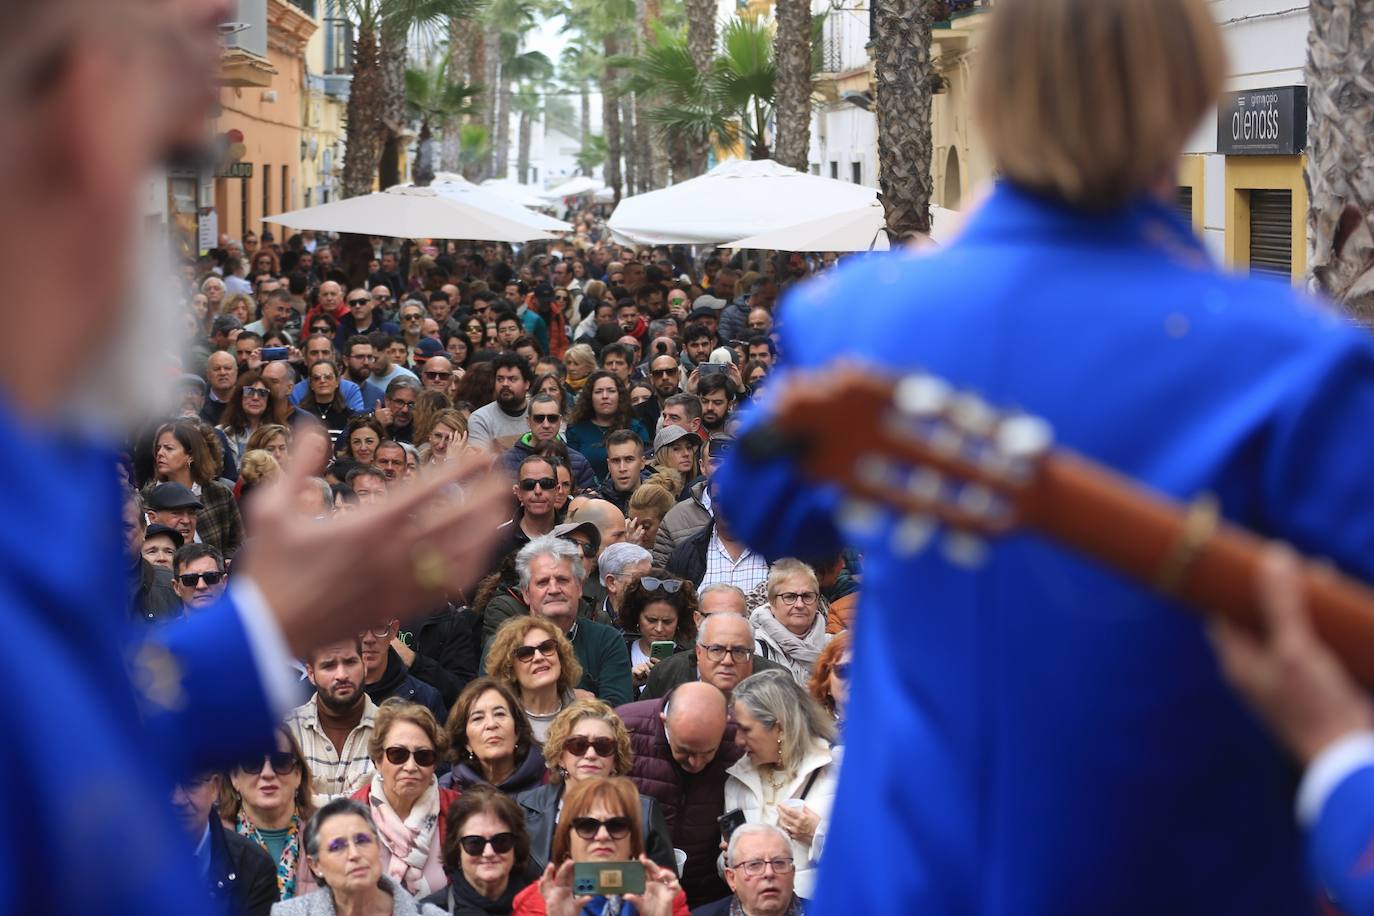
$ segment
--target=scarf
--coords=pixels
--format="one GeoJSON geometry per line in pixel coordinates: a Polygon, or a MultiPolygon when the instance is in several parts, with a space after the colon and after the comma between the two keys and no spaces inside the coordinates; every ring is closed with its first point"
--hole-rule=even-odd
{"type": "MultiPolygon", "coordinates": [[[[801,916],[804,912],[801,905],[800,900],[794,893],[792,898],[786,910],[779,916],[801,916]]],[[[732,896],[729,911],[729,916],[745,916],[742,906],[738,896],[732,896]]]]}
{"type": "MultiPolygon", "coordinates": [[[[300,822],[298,815],[293,814],[290,821],[288,838],[277,865],[277,874],[278,900],[285,901],[295,896],[299,852],[300,822]]],[[[266,851],[267,845],[258,828],[241,810],[236,819],[236,833],[254,842],[266,851]]]]}
{"type": "Polygon", "coordinates": [[[768,606],[754,609],[750,617],[757,630],[762,630],[764,636],[782,651],[789,666],[799,674],[809,675],[826,641],[824,617],[818,613],[810,631],[803,637],[799,637],[787,629],[773,614],[768,606]]]}
{"type": "Polygon", "coordinates": [[[427,868],[431,858],[431,849],[436,848],[440,802],[437,782],[432,782],[403,821],[384,798],[381,773],[373,772],[368,800],[380,837],[392,856],[386,867],[386,875],[417,897],[424,897],[443,886],[442,868],[427,868]],[[440,874],[438,880],[432,880],[436,871],[440,874]]]}
{"type": "Polygon", "coordinates": [[[570,377],[565,380],[565,386],[573,392],[579,392],[586,385],[587,377],[576,379],[570,377]]]}

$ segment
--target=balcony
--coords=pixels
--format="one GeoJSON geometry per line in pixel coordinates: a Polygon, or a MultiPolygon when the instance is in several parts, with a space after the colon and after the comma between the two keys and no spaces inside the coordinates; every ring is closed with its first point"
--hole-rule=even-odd
{"type": "Polygon", "coordinates": [[[970,16],[974,16],[992,9],[995,0],[937,0],[932,4],[935,8],[935,20],[934,29],[947,29],[954,28],[957,20],[970,16]]]}

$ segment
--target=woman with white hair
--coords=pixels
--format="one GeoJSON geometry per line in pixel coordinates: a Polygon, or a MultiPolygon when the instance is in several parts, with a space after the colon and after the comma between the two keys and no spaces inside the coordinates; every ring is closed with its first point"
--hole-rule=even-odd
{"type": "Polygon", "coordinates": [[[599,579],[607,591],[603,609],[613,622],[618,623],[626,589],[648,571],[652,564],[651,554],[644,547],[628,542],[621,542],[607,546],[597,559],[599,579]]]}
{"type": "Polygon", "coordinates": [[[796,559],[784,558],[774,563],[770,569],[766,584],[768,604],[754,609],[751,615],[763,656],[787,667],[800,685],[804,686],[809,682],[816,660],[831,637],[827,634],[825,616],[820,613],[821,599],[817,576],[810,566],[796,559]]]}

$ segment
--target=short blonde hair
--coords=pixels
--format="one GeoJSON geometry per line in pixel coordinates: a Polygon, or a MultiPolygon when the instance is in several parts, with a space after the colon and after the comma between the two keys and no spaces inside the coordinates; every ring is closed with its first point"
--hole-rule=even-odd
{"type": "Polygon", "coordinates": [[[487,652],[486,667],[490,676],[505,683],[518,695],[520,691],[515,674],[515,650],[521,646],[527,634],[532,630],[539,630],[548,634],[555,644],[555,649],[560,665],[560,673],[557,688],[560,695],[575,688],[582,678],[583,672],[570,642],[558,627],[550,621],[530,616],[517,616],[509,619],[502,624],[493,636],[487,652]]]}
{"type": "Polygon", "coordinates": [[[394,725],[400,722],[407,722],[421,729],[432,743],[440,760],[448,748],[448,736],[440,727],[432,712],[423,705],[393,697],[388,699],[378,707],[372,732],[368,744],[368,753],[374,764],[379,763],[386,746],[389,732],[394,725]]]}
{"type": "Polygon", "coordinates": [[[1226,67],[1220,34],[1204,0],[1002,0],[994,11],[979,57],[980,78],[974,92],[977,116],[996,165],[1015,184],[1083,209],[1107,211],[1146,191],[1174,170],[1187,140],[1218,97],[1226,67]]]}
{"type": "Polygon", "coordinates": [[[783,558],[778,560],[770,567],[766,582],[768,601],[772,601],[778,593],[783,580],[791,577],[798,576],[809,580],[813,589],[819,590],[818,578],[813,568],[809,565],[794,558],[783,558]]]}
{"type": "Polygon", "coordinates": [[[230,314],[241,304],[245,306],[251,315],[256,307],[254,301],[250,296],[240,293],[227,296],[222,300],[217,314],[222,315],[226,315],[230,314]]]}
{"type": "Polygon", "coordinates": [[[594,719],[610,726],[613,731],[615,747],[612,775],[623,776],[629,774],[633,761],[633,753],[628,732],[622,720],[608,704],[601,700],[584,698],[575,701],[556,715],[549,726],[543,748],[543,753],[551,782],[561,782],[564,776],[559,762],[566,743],[576,725],[586,719],[594,719]]]}
{"type": "Polygon", "coordinates": [[[595,371],[597,367],[596,354],[588,344],[575,344],[564,353],[564,365],[570,367],[575,365],[585,368],[588,372],[595,371]]]}
{"type": "Polygon", "coordinates": [[[246,451],[240,464],[240,476],[246,485],[257,485],[265,482],[279,474],[281,469],[279,464],[272,454],[262,449],[253,449],[246,451]]]}

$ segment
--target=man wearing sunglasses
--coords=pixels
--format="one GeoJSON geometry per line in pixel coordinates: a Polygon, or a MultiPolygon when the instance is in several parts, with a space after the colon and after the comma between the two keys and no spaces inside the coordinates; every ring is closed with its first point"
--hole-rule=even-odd
{"type": "MultiPolygon", "coordinates": [[[[563,419],[559,411],[557,399],[548,394],[539,394],[532,398],[526,413],[526,420],[529,430],[502,455],[502,464],[513,475],[517,474],[520,464],[542,446],[562,439],[563,419]]],[[[595,476],[586,458],[578,451],[569,447],[567,451],[575,490],[581,491],[596,487],[595,476]]]]}
{"type": "Polygon", "coordinates": [[[187,613],[192,613],[210,606],[216,602],[227,587],[227,574],[223,557],[217,549],[212,546],[200,543],[192,543],[179,548],[173,558],[173,589],[181,601],[187,613]]]}
{"type": "Polygon", "coordinates": [[[499,555],[503,557],[523,547],[534,539],[551,533],[557,521],[556,492],[557,480],[552,459],[530,454],[518,467],[512,492],[518,504],[516,516],[498,528],[498,535],[503,546],[499,555]]]}

